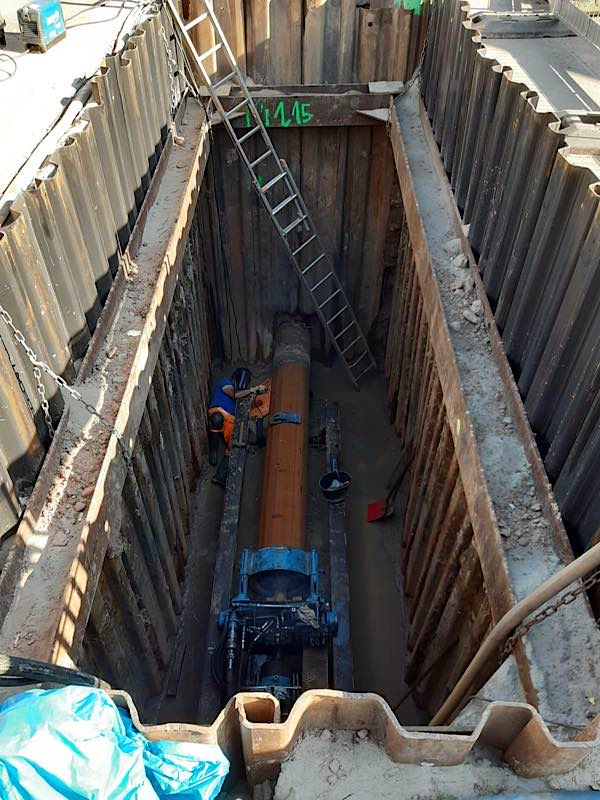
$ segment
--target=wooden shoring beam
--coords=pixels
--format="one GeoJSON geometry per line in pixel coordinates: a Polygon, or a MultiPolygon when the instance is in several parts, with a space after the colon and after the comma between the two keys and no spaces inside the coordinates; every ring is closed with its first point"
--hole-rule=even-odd
{"type": "Polygon", "coordinates": [[[13,595],[0,632],[0,651],[69,666],[78,656],[109,542],[119,537],[123,487],[128,469],[120,447],[132,452],[153,377],[209,151],[208,126],[204,109],[194,101],[188,101],[178,131],[180,145],[170,137],[163,153],[138,230],[125,252],[126,274],[116,280],[85,360],[77,389],[101,414],[106,424],[100,424],[76,402],[69,403],[19,529],[15,551],[19,556],[12,564],[3,589],[13,595]],[[120,445],[111,425],[121,437],[120,445]]]}
{"type": "MultiPolygon", "coordinates": [[[[416,85],[396,101],[391,113],[390,135],[422,300],[446,415],[449,424],[493,623],[573,557],[562,525],[513,380],[477,268],[460,223],[460,219],[416,85]],[[468,276],[473,281],[468,291],[456,293],[457,278],[464,284],[468,276]],[[479,315],[469,308],[478,301],[479,315]]],[[[532,629],[515,645],[514,653],[525,697],[547,718],[566,726],[583,726],[586,722],[600,648],[600,636],[586,601],[581,597],[532,629]]],[[[486,669],[476,690],[497,670],[500,657],[486,669]]]]}
{"type": "MultiPolygon", "coordinates": [[[[306,127],[365,126],[381,125],[386,121],[377,116],[371,116],[372,112],[388,109],[393,91],[369,91],[368,85],[354,84],[340,86],[297,86],[252,88],[251,93],[264,122],[268,128],[296,129],[306,127]]],[[[232,120],[234,127],[253,127],[253,121],[249,113],[242,107],[232,120]]],[[[230,112],[244,100],[238,92],[233,91],[229,96],[221,98],[225,111],[230,112]]],[[[220,115],[214,114],[213,121],[219,123],[220,115]]]]}

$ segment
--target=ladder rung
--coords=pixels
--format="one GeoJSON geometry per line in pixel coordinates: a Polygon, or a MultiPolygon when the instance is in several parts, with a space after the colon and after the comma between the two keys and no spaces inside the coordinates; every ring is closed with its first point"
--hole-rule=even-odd
{"type": "Polygon", "coordinates": [[[274,216],[278,214],[282,210],[297,197],[296,192],[285,199],[271,210],[271,214],[274,216]]]}
{"type": "Polygon", "coordinates": [[[325,277],[318,281],[315,285],[310,288],[310,291],[314,293],[318,288],[330,278],[334,275],[333,271],[330,271],[325,277]]]}
{"type": "Polygon", "coordinates": [[[341,289],[337,288],[335,292],[326,299],[323,303],[319,304],[319,308],[321,309],[325,306],[338,295],[341,293],[341,289]]]}
{"type": "Polygon", "coordinates": [[[325,253],[322,253],[302,271],[302,275],[304,275],[310,271],[319,261],[325,257],[325,253]]]}
{"type": "Polygon", "coordinates": [[[203,53],[197,57],[198,61],[202,61],[219,51],[222,47],[222,43],[219,42],[208,50],[203,53]]]}
{"type": "MultiPolygon", "coordinates": [[[[307,218],[306,215],[302,215],[285,228],[281,229],[282,236],[286,236],[295,228],[307,218]]],[[[303,273],[304,275],[304,270],[303,273]]]]}
{"type": "Polygon", "coordinates": [[[345,311],[349,308],[345,305],[331,318],[326,322],[328,326],[345,311]]]}
{"type": "Polygon", "coordinates": [[[368,350],[365,350],[353,363],[349,365],[349,367],[352,371],[357,365],[369,352],[368,350]]]}
{"type": "Polygon", "coordinates": [[[240,111],[240,109],[244,107],[247,103],[246,99],[243,100],[243,101],[234,107],[228,112],[225,115],[226,118],[230,118],[240,111]]]}
{"type": "Polygon", "coordinates": [[[355,325],[355,321],[353,319],[350,324],[343,328],[343,330],[334,337],[337,341],[339,339],[348,331],[355,325]]]}
{"type": "Polygon", "coordinates": [[[272,151],[268,150],[256,159],[255,160],[251,162],[250,166],[253,168],[264,161],[268,156],[272,155],[272,151]]]}
{"type": "Polygon", "coordinates": [[[247,133],[243,136],[238,139],[237,138],[238,143],[242,143],[251,137],[256,132],[261,130],[261,125],[257,125],[256,127],[252,129],[247,133]]]}
{"type": "Polygon", "coordinates": [[[286,172],[284,172],[277,175],[263,186],[261,188],[261,192],[265,193],[280,180],[286,176],[286,172]]]}
{"type": "Polygon", "coordinates": [[[369,363],[369,365],[357,376],[353,379],[357,382],[359,381],[361,377],[371,370],[374,366],[373,363],[369,363]]]}
{"type": "Polygon", "coordinates": [[[303,249],[314,240],[316,239],[316,234],[313,234],[312,236],[300,245],[297,249],[292,252],[292,255],[295,256],[303,249]]]}
{"type": "Polygon", "coordinates": [[[213,91],[219,88],[223,85],[230,81],[230,79],[237,76],[236,70],[234,70],[223,78],[219,79],[216,83],[210,85],[213,91]]]}
{"type": "Polygon", "coordinates": [[[201,14],[197,17],[188,23],[184,25],[184,31],[188,31],[208,18],[209,14],[206,12],[201,14]]]}
{"type": "Polygon", "coordinates": [[[358,342],[362,340],[362,335],[360,335],[354,339],[349,345],[342,350],[342,354],[344,354],[349,350],[358,342]]]}

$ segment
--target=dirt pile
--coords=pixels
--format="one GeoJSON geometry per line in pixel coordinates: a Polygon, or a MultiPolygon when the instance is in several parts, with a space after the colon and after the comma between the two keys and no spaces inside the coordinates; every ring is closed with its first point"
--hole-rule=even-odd
{"type": "Polygon", "coordinates": [[[305,732],[282,767],[273,795],[274,800],[372,800],[375,796],[381,800],[413,800],[482,797],[504,793],[526,794],[557,789],[600,789],[600,754],[594,752],[575,770],[568,774],[544,779],[525,779],[516,775],[489,750],[479,749],[472,751],[460,766],[438,767],[425,763],[412,765],[394,764],[366,731],[311,731],[305,732]]]}

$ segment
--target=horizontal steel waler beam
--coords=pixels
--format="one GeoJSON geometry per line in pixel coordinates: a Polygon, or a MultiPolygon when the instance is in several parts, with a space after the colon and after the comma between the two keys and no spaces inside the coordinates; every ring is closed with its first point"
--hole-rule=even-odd
{"type": "MultiPolygon", "coordinates": [[[[387,110],[391,97],[401,89],[401,82],[377,82],[371,85],[374,90],[369,91],[369,85],[358,84],[318,86],[253,87],[249,90],[266,126],[272,128],[296,129],[306,127],[369,126],[382,124],[385,120],[373,112],[387,110]]],[[[226,112],[231,112],[242,103],[243,97],[235,91],[238,87],[233,85],[231,94],[220,98],[226,112]]],[[[255,125],[251,116],[243,106],[231,120],[234,127],[250,127],[255,125]]],[[[220,115],[215,115],[214,122],[220,122],[220,115]]]]}
{"type": "Polygon", "coordinates": [[[18,530],[12,556],[0,579],[0,590],[9,604],[0,629],[0,651],[69,666],[78,656],[107,549],[119,534],[121,499],[127,469],[121,446],[131,455],[149,392],[210,147],[206,114],[196,101],[188,100],[177,127],[179,145],[169,136],[117,276],[82,365],[76,387],[87,400],[88,396],[107,424],[100,424],[73,400],[64,414],[18,530]],[[77,511],[73,505],[83,500],[83,511],[77,511]],[[91,492],[88,498],[81,494],[86,486],[91,492]]]}
{"type": "MultiPolygon", "coordinates": [[[[469,513],[486,592],[494,622],[573,557],[506,358],[473,256],[470,250],[418,90],[416,86],[398,100],[391,114],[390,135],[427,323],[469,513]],[[465,318],[460,300],[452,291],[457,272],[453,257],[461,262],[458,272],[471,278],[483,312],[483,320],[465,318]],[[528,512],[535,501],[540,506],[535,526],[528,512]],[[448,244],[459,241],[458,256],[448,244]]],[[[508,684],[494,699],[526,699],[554,722],[581,729],[587,724],[600,650],[600,636],[585,599],[581,598],[530,630],[517,644],[514,651],[519,683],[508,684]]],[[[476,690],[497,670],[497,664],[491,664],[476,690]]],[[[508,664],[504,673],[516,677],[508,664]]]]}

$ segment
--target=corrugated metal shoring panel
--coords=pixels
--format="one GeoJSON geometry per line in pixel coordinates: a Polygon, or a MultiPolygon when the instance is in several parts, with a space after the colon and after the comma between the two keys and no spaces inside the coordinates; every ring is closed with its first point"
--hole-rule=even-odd
{"type": "MultiPolygon", "coordinates": [[[[146,19],[129,39],[122,53],[107,57],[94,81],[92,99],[63,145],[47,160],[34,183],[16,199],[6,220],[0,226],[0,294],[2,302],[34,351],[68,382],[73,380],[96,325],[164,143],[171,114],[171,91],[161,23],[169,30],[170,18],[163,12],[146,19]]],[[[0,332],[0,536],[12,528],[20,516],[22,504],[40,468],[49,439],[30,362],[4,327],[0,332]]],[[[45,375],[42,379],[54,421],[60,416],[63,400],[55,385],[45,375]]],[[[181,88],[176,81],[173,87],[175,102],[179,102],[181,88]]]]}
{"type": "Polygon", "coordinates": [[[569,534],[577,552],[589,546],[600,526],[600,470],[597,465],[600,442],[600,214],[599,203],[600,147],[595,118],[562,121],[553,113],[538,113],[538,94],[512,79],[512,71],[487,57],[463,6],[455,1],[436,4],[432,12],[423,75],[424,100],[464,222],[470,224],[469,236],[509,359],[569,534]]]}
{"type": "Polygon", "coordinates": [[[405,679],[409,685],[422,677],[415,691],[416,700],[433,715],[470,662],[491,627],[492,615],[460,472],[432,344],[407,224],[403,221],[398,256],[399,272],[393,296],[390,330],[402,331],[402,336],[389,336],[385,362],[389,403],[396,431],[402,440],[413,442],[415,455],[407,486],[402,541],[404,552],[404,591],[410,600],[407,622],[407,644],[409,651],[405,679]]]}
{"type": "MultiPolygon", "coordinates": [[[[391,296],[387,290],[395,267],[399,232],[400,204],[399,190],[386,129],[382,126],[315,128],[292,131],[271,130],[273,141],[281,157],[287,159],[298,181],[338,273],[343,277],[363,329],[370,334],[373,344],[384,337],[376,335],[386,330],[391,296]]],[[[221,130],[215,134],[202,203],[202,218],[213,222],[204,229],[205,260],[210,273],[211,303],[221,336],[215,347],[230,359],[261,360],[270,358],[274,314],[289,312],[312,313],[312,305],[307,297],[301,297],[299,283],[289,266],[286,254],[250,184],[233,146],[221,130]]]]}
{"type": "MultiPolygon", "coordinates": [[[[426,28],[428,3],[418,16],[403,9],[393,0],[372,0],[368,3],[350,0],[216,0],[213,4],[221,24],[241,67],[258,85],[362,83],[375,80],[403,80],[413,72],[426,28]]],[[[191,28],[195,44],[201,53],[215,44],[207,25],[191,28]]],[[[182,17],[187,21],[199,15],[203,9],[197,0],[179,0],[182,17]]],[[[215,55],[204,62],[209,70],[215,68],[215,55]]]]}
{"type": "MultiPolygon", "coordinates": [[[[107,58],[94,83],[94,101],[88,105],[76,130],[50,159],[30,189],[19,197],[0,229],[0,288],[5,305],[37,354],[68,381],[72,381],[94,330],[165,139],[169,117],[170,85],[158,16],[144,22],[128,42],[124,52],[107,58]]],[[[368,8],[340,0],[264,4],[263,0],[218,0],[216,10],[241,64],[257,83],[345,82],[403,78],[412,71],[424,35],[427,13],[415,16],[382,0],[374,0],[368,8]]],[[[3,330],[0,347],[0,536],[13,528],[44,457],[48,436],[31,367],[15,342],[3,330]]],[[[54,420],[61,416],[62,398],[45,375],[42,380],[54,420]]],[[[348,148],[365,149],[358,132],[348,136],[348,148]]],[[[373,244],[367,235],[358,245],[381,252],[381,236],[373,244]]],[[[261,353],[249,324],[250,356],[261,353]]],[[[193,2],[182,4],[185,18],[196,15],[193,2]]],[[[160,17],[169,35],[170,23],[164,12],[160,17]]],[[[364,318],[370,322],[373,309],[365,309],[364,318]]],[[[182,87],[175,81],[176,101],[182,87]]],[[[310,147],[318,158],[316,139],[310,147]]],[[[379,186],[365,187],[377,195],[379,186]]],[[[351,239],[341,247],[357,246],[351,239]]]]}
{"type": "Polygon", "coordinates": [[[94,674],[101,675],[114,685],[125,686],[140,704],[160,692],[169,663],[182,605],[182,582],[187,556],[187,537],[194,482],[204,446],[211,360],[200,238],[201,221],[197,214],[193,220],[158,359],[132,455],[133,471],[128,473],[122,494],[120,535],[115,546],[109,547],[95,594],[78,663],[94,674]],[[133,647],[137,658],[130,658],[133,647]]]}

